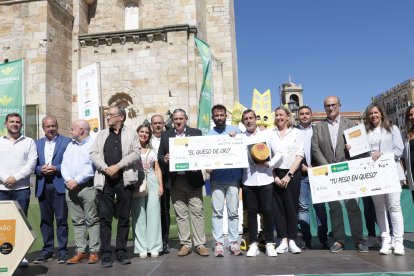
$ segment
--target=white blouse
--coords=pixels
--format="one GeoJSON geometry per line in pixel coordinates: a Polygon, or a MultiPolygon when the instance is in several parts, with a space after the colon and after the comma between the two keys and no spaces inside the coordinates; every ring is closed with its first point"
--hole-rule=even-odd
{"type": "Polygon", "coordinates": [[[283,161],[279,168],[282,169],[290,169],[293,164],[297,155],[304,157],[304,137],[299,129],[290,127],[286,131],[284,136],[282,136],[277,127],[272,132],[271,137],[275,140],[283,154],[283,161]]]}

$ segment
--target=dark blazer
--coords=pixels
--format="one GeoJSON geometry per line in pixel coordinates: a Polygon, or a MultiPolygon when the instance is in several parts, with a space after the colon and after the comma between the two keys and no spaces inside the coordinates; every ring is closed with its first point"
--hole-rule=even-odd
{"type": "MultiPolygon", "coordinates": [[[[158,161],[163,172],[164,173],[169,174],[171,181],[171,186],[173,186],[176,178],[177,174],[176,172],[169,172],[169,164],[164,163],[164,158],[167,153],[169,153],[169,138],[176,137],[175,129],[169,129],[161,134],[160,146],[158,153],[158,161]]],[[[201,170],[195,171],[185,171],[185,175],[190,185],[194,188],[198,188],[204,185],[204,181],[201,170]]],[[[191,128],[187,126],[185,130],[185,136],[202,136],[201,130],[195,128],[191,128]]]]}
{"type": "Polygon", "coordinates": [[[52,159],[52,165],[56,166],[57,171],[55,175],[48,176],[47,178],[42,174],[41,169],[42,166],[45,165],[45,158],[44,151],[45,147],[46,137],[41,138],[38,140],[36,142],[38,157],[37,163],[35,171],[36,177],[36,186],[35,193],[36,197],[42,196],[41,195],[46,182],[52,182],[57,192],[62,194],[65,193],[65,185],[64,180],[61,174],[61,164],[63,159],[63,155],[68,145],[71,141],[70,139],[62,135],[58,134],[55,147],[54,152],[52,159]]]}
{"type": "Polygon", "coordinates": [[[312,157],[312,162],[315,162],[314,166],[318,166],[323,165],[345,161],[350,159],[349,154],[345,147],[346,141],[345,142],[344,130],[355,126],[354,122],[341,116],[340,121],[339,127],[336,147],[334,153],[332,142],[330,137],[327,119],[319,123],[313,127],[313,132],[311,149],[312,157]]]}

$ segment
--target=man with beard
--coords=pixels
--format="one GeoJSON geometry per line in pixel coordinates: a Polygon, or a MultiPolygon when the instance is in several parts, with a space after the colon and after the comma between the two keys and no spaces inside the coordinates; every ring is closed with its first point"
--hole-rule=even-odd
{"type": "MultiPolygon", "coordinates": [[[[212,216],[213,236],[215,240],[215,248],[214,255],[217,257],[224,257],[223,220],[223,210],[225,205],[227,206],[228,222],[228,234],[230,245],[229,250],[231,254],[238,255],[243,255],[238,242],[237,243],[239,221],[238,212],[239,198],[238,194],[242,176],[242,169],[216,169],[207,171],[210,175],[210,180],[212,193],[211,202],[213,212],[212,216]]],[[[226,125],[227,111],[225,106],[219,104],[212,107],[212,116],[215,126],[207,135],[234,135],[241,132],[238,127],[230,125],[226,125]]]]}

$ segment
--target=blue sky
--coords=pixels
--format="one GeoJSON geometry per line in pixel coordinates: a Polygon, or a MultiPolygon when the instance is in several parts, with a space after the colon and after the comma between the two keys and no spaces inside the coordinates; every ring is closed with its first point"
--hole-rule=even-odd
{"type": "Polygon", "coordinates": [[[304,91],[304,103],[312,107],[313,111],[323,111],[323,98],[329,95],[336,95],[340,97],[343,111],[363,111],[370,102],[372,97],[414,76],[414,0],[314,0],[260,0],[256,1],[234,0],[235,10],[240,102],[247,107],[251,106],[252,91],[255,88],[262,92],[269,88],[272,93],[272,104],[274,108],[280,104],[279,87],[282,83],[287,82],[290,74],[293,82],[302,84],[304,91]]]}

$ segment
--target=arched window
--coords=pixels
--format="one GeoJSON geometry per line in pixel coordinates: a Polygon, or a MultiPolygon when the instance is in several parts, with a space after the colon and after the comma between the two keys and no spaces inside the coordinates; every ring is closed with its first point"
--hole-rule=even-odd
{"type": "Polygon", "coordinates": [[[137,4],[133,3],[130,3],[125,6],[125,17],[124,15],[125,21],[125,30],[131,30],[138,29],[139,27],[139,9],[137,4]]]}

